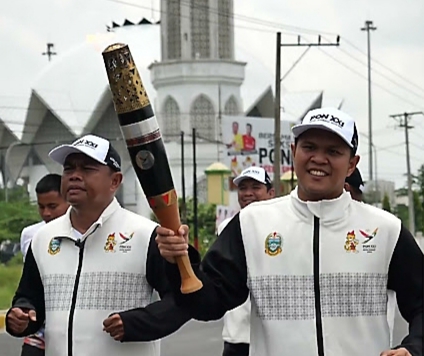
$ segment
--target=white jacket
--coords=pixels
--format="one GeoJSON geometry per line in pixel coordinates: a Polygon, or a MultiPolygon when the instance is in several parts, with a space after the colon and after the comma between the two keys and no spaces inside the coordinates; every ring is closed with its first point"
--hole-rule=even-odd
{"type": "MultiPolygon", "coordinates": [[[[250,296],[248,296],[247,300],[241,305],[232,310],[227,312],[224,316],[223,320],[224,324],[222,334],[223,340],[229,343],[236,344],[242,343],[249,344],[250,342],[250,321],[251,307],[250,296]]],[[[224,219],[218,227],[217,232],[218,236],[219,235],[232,218],[224,219]]]]}
{"type": "Polygon", "coordinates": [[[25,260],[25,257],[29,246],[33,238],[40,228],[45,225],[45,221],[42,221],[28,226],[23,229],[21,233],[20,244],[20,249],[23,255],[23,260],[25,260]]]}
{"type": "Polygon", "coordinates": [[[157,225],[153,222],[122,208],[115,199],[105,210],[96,223],[94,223],[80,239],[73,234],[70,219],[70,210],[63,216],[42,227],[32,241],[31,248],[41,279],[44,292],[46,324],[45,332],[46,356],[91,356],[95,355],[108,356],[159,356],[159,342],[141,342],[121,343],[115,340],[103,330],[103,321],[113,313],[146,306],[152,299],[152,288],[146,280],[146,262],[149,242],[153,232],[157,225]]]}
{"type": "Polygon", "coordinates": [[[240,212],[240,224],[248,269],[248,283],[253,302],[251,326],[252,330],[251,356],[280,356],[283,350],[293,352],[298,356],[319,355],[333,356],[344,355],[377,355],[390,348],[390,337],[387,319],[387,284],[389,263],[401,230],[401,221],[389,213],[364,204],[354,202],[347,193],[333,201],[305,202],[300,201],[295,190],[290,196],[253,204],[240,212]],[[369,240],[364,235],[374,236],[369,240]]]}

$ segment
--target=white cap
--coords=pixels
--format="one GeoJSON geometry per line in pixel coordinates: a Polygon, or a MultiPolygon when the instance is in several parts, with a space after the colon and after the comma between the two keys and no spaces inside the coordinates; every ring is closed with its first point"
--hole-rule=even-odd
{"type": "Polygon", "coordinates": [[[233,183],[238,187],[239,183],[245,179],[253,179],[263,184],[268,185],[272,184],[272,182],[267,172],[261,167],[252,166],[242,171],[240,175],[235,178],[234,177],[233,183]]]}
{"type": "Polygon", "coordinates": [[[358,145],[358,135],[354,119],[345,113],[335,108],[321,108],[309,111],[304,118],[301,123],[292,127],[292,131],[295,138],[299,137],[301,134],[310,129],[320,129],[332,132],[336,134],[340,137],[356,152],[358,145]]]}
{"type": "Polygon", "coordinates": [[[108,140],[94,135],[87,135],[78,139],[71,144],[67,144],[59,146],[50,151],[49,155],[53,160],[62,165],[64,164],[67,157],[73,153],[82,153],[90,157],[100,163],[109,166],[116,171],[121,171],[121,160],[119,154],[113,147],[108,140]]]}

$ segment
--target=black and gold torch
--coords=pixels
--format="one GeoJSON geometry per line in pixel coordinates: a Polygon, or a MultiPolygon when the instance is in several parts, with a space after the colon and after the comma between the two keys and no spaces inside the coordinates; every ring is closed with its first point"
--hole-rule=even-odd
{"type": "MultiPolygon", "coordinates": [[[[147,94],[135,64],[128,45],[119,43],[108,46],[102,53],[113,98],[114,106],[119,120],[120,126],[134,169],[151,208],[162,226],[169,228],[177,233],[181,223],[179,214],[177,197],[164,144],[162,139],[160,130],[147,94]]],[[[177,259],[182,282],[181,292],[186,294],[194,292],[202,288],[202,284],[193,271],[188,257],[185,256],[177,259]]]]}

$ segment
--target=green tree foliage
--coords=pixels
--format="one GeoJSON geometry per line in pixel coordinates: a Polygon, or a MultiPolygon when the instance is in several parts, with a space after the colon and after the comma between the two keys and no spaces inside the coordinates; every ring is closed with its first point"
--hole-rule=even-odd
{"type": "Polygon", "coordinates": [[[385,210],[389,212],[391,212],[391,206],[389,198],[387,194],[385,194],[382,202],[382,206],[383,210],[385,210]]]}
{"type": "MultiPolygon", "coordinates": [[[[204,204],[198,203],[198,236],[199,250],[203,258],[203,256],[215,240],[216,238],[215,232],[216,212],[216,205],[212,204],[204,204]]],[[[194,220],[193,199],[191,198],[186,201],[186,221],[184,221],[184,213],[182,205],[182,199],[179,199],[179,209],[182,222],[188,225],[190,230],[190,244],[194,245],[194,220]]],[[[156,218],[153,213],[150,218],[157,222],[156,218]]]]}
{"type": "Polygon", "coordinates": [[[14,242],[19,242],[21,231],[27,226],[40,221],[40,218],[36,206],[30,203],[28,195],[24,187],[19,187],[9,190],[9,202],[4,202],[4,192],[3,188],[0,192],[2,195],[2,199],[0,202],[0,242],[6,240],[10,240],[14,242]]]}

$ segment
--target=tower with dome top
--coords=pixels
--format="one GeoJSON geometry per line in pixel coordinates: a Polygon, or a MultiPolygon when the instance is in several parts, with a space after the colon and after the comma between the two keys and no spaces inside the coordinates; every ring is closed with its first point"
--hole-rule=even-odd
{"type": "Polygon", "coordinates": [[[196,128],[198,137],[206,142],[220,140],[220,115],[239,115],[243,113],[243,104],[240,89],[245,77],[245,63],[235,60],[233,5],[233,0],[161,0],[161,60],[150,65],[152,83],[157,93],[154,105],[165,140],[170,141],[178,140],[181,130],[191,136],[192,128],[196,128]]]}

